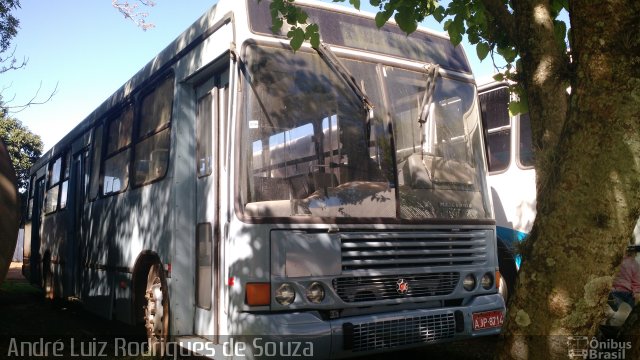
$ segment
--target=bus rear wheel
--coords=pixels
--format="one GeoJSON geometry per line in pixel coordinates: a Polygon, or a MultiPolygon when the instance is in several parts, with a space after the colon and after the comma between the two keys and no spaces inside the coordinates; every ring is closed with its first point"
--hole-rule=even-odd
{"type": "Polygon", "coordinates": [[[168,338],[169,326],[169,302],[166,282],[161,265],[155,263],[150,269],[148,274],[145,294],[146,304],[144,309],[145,321],[145,327],[147,335],[149,350],[152,356],[164,357],[168,338]]]}

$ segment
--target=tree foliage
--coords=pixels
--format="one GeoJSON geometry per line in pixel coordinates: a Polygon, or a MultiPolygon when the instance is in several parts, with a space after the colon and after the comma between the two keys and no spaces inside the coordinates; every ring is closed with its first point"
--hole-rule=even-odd
{"type": "Polygon", "coordinates": [[[0,138],[6,145],[8,151],[18,179],[18,187],[21,191],[25,191],[28,187],[29,183],[29,170],[36,160],[41,156],[43,148],[43,143],[39,135],[33,133],[18,120],[13,118],[2,115],[0,118],[0,138]]]}
{"type": "Polygon", "coordinates": [[[9,48],[12,39],[16,36],[19,25],[19,21],[12,13],[12,11],[20,7],[19,1],[15,0],[2,0],[0,3],[0,53],[4,52],[9,48]]]}
{"type": "Polygon", "coordinates": [[[26,60],[18,61],[14,56],[14,51],[9,52],[12,41],[17,34],[19,27],[19,20],[14,16],[13,11],[20,8],[19,0],[0,0],[0,74],[1,74],[10,70],[18,69],[26,65],[26,60]]]}
{"type": "MultiPolygon", "coordinates": [[[[517,93],[521,101],[512,103],[510,110],[515,113],[528,111],[527,94],[519,81],[517,68],[521,70],[518,55],[526,45],[517,37],[513,13],[515,9],[510,2],[495,0],[451,0],[445,8],[435,0],[370,0],[369,4],[380,9],[375,18],[376,24],[380,28],[391,19],[406,33],[411,33],[417,30],[418,24],[430,16],[442,23],[454,45],[458,45],[465,35],[471,44],[476,46],[476,53],[481,60],[498,55],[506,61],[506,65],[500,69],[500,80],[505,79],[514,80],[511,90],[517,93]]],[[[319,27],[315,24],[307,24],[308,15],[295,5],[295,1],[285,0],[274,0],[271,4],[274,34],[286,23],[291,27],[288,35],[293,50],[298,50],[305,40],[309,40],[313,47],[317,47],[320,40],[319,27]]],[[[568,10],[568,0],[550,0],[549,5],[549,15],[552,20],[554,33],[559,50],[565,54],[565,65],[569,64],[568,44],[565,40],[569,31],[566,23],[558,18],[562,10],[568,10]]],[[[360,8],[360,0],[348,0],[356,9],[360,8]]],[[[334,0],[334,2],[346,2],[346,0],[334,0]]]]}

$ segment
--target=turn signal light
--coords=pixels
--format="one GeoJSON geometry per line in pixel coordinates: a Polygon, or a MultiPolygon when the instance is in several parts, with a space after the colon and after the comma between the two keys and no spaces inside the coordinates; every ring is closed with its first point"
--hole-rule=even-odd
{"type": "Polygon", "coordinates": [[[270,283],[247,283],[245,290],[246,296],[245,301],[247,305],[252,306],[261,306],[270,305],[270,283]]]}

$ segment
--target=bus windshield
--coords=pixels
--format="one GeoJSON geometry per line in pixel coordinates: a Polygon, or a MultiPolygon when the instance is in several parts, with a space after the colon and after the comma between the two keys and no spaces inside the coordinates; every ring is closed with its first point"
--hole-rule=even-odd
{"type": "Polygon", "coordinates": [[[317,53],[299,51],[295,54],[288,49],[249,45],[246,52],[245,84],[242,129],[241,201],[245,215],[256,217],[388,218],[410,220],[433,219],[488,219],[492,216],[486,192],[484,160],[475,85],[438,76],[426,124],[419,124],[420,103],[427,84],[426,73],[365,61],[341,59],[374,106],[371,110],[317,53]]]}

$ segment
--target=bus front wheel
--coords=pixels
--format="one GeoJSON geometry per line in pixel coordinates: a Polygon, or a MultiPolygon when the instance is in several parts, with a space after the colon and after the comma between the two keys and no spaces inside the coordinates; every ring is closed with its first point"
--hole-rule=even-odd
{"type": "Polygon", "coordinates": [[[499,245],[498,250],[498,255],[499,267],[501,275],[501,279],[498,291],[502,296],[506,304],[509,298],[514,293],[517,274],[517,269],[513,253],[505,247],[499,245]]]}
{"type": "Polygon", "coordinates": [[[168,337],[169,327],[169,301],[166,280],[162,268],[160,264],[156,264],[150,267],[147,279],[147,284],[145,294],[146,304],[144,309],[145,321],[145,327],[148,339],[149,351],[153,356],[164,357],[168,337]]]}

